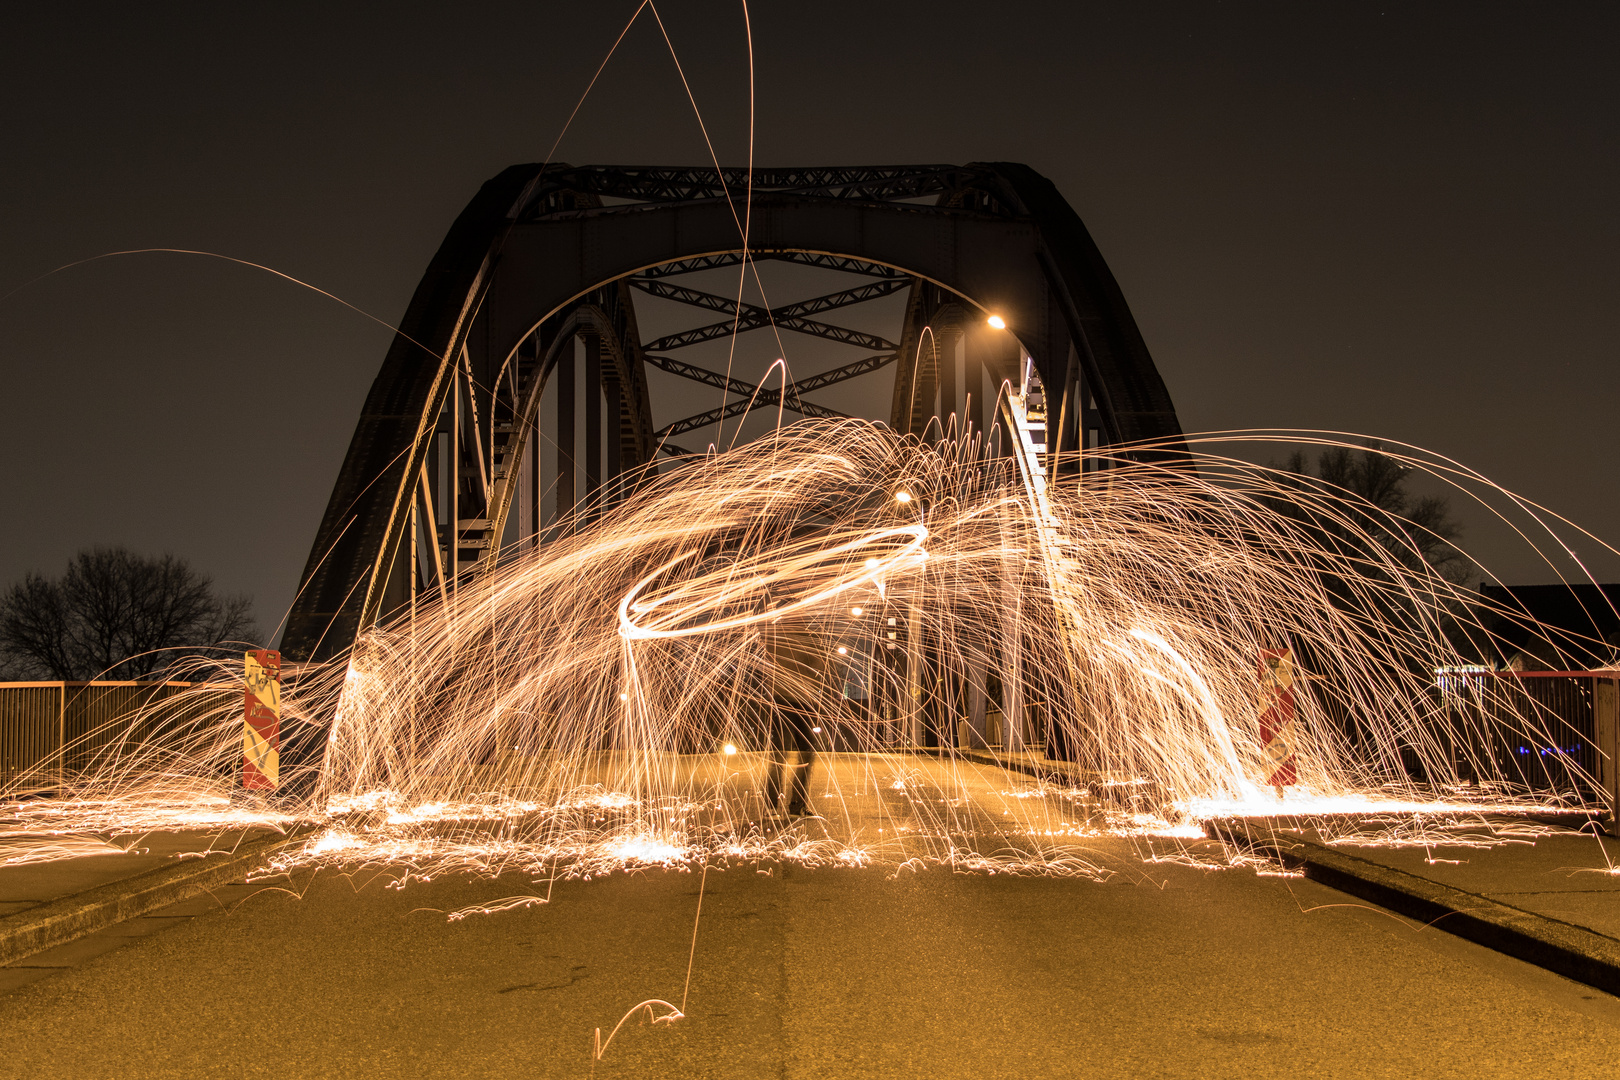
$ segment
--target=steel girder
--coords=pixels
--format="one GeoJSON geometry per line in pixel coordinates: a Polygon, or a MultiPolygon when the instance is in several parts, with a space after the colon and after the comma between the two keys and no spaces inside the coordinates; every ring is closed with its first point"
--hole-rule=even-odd
{"type": "Polygon", "coordinates": [[[768,309],[693,289],[672,285],[657,279],[630,279],[633,286],[656,296],[737,316],[645,343],[645,350],[659,352],[729,336],[733,333],[771,326],[872,349],[894,350],[894,343],[873,335],[811,320],[803,316],[881,298],[908,286],[908,279],[897,276],[848,290],[768,309]]]}
{"type": "MultiPolygon", "coordinates": [[[[784,261],[826,269],[881,278],[890,278],[909,282],[909,278],[891,268],[857,259],[812,252],[783,251],[779,252],[749,252],[754,261],[784,261]]],[[[672,276],[703,270],[735,266],[745,260],[742,251],[733,251],[681,260],[645,269],[637,277],[644,279],[672,276]]]]}
{"type": "MultiPolygon", "coordinates": [[[[290,657],[322,659],[339,654],[376,620],[403,606],[421,578],[406,573],[426,543],[420,517],[432,518],[427,462],[456,416],[451,482],[474,510],[434,526],[433,552],[449,554],[437,587],[451,586],[470,548],[478,565],[499,547],[515,474],[564,319],[593,317],[622,389],[618,436],[628,470],[650,467],[657,447],[650,421],[643,358],[628,286],[633,275],[643,290],[665,275],[736,264],[746,257],[787,260],[912,284],[891,413],[895,425],[921,433],[919,399],[931,400],[938,368],[936,322],[962,328],[1000,314],[1060,411],[1054,450],[1076,450],[1084,436],[1088,404],[1102,445],[1157,441],[1160,455],[1180,454],[1176,414],[1120,290],[1081,221],[1050,182],[1023,164],[956,165],[755,170],[645,167],[515,165],[487,182],[453,225],[424,274],[369,394],[316,538],[281,646],[290,657]],[[482,408],[488,419],[469,436],[458,417],[482,408]]],[[[768,313],[744,306],[743,321],[799,319],[821,329],[799,312],[768,313]]],[[[890,342],[861,340],[888,355],[890,342]]]]}

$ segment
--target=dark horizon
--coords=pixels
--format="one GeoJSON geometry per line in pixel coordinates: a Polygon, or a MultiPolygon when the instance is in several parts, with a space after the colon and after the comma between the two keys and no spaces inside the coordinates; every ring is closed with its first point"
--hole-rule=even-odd
{"type": "MultiPolygon", "coordinates": [[[[1604,52],[1620,18],[1601,9],[1530,13],[1511,5],[1434,4],[1407,11],[1167,4],[1137,9],[1027,4],[987,19],[964,4],[935,4],[927,20],[839,4],[752,12],[758,97],[757,165],[1022,160],[1052,179],[1085,221],[1120,283],[1187,430],[1322,428],[1414,443],[1453,458],[1610,540],[1620,540],[1604,406],[1615,399],[1617,179],[1616,83],[1604,52]]],[[[161,254],[108,257],[35,281],[54,267],[133,247],[195,248],[263,264],[311,283],[392,324],[454,216],[488,176],[517,161],[542,160],[634,4],[587,10],[389,8],[385,19],[312,7],[279,9],[276,23],[200,6],[15,11],[4,46],[8,164],[0,170],[0,327],[4,327],[4,501],[13,524],[0,543],[0,583],[62,569],[73,550],[99,542],[178,554],[229,591],[251,591],[266,632],[289,603],[356,418],[391,334],[361,315],[267,273],[214,259],[161,254]]],[[[703,164],[708,152],[657,28],[643,14],[560,143],[558,160],[703,164]]],[[[660,9],[724,164],[746,159],[747,57],[739,8],[669,3],[660,9]]],[[[1453,499],[1468,547],[1508,585],[1552,581],[1487,514],[1453,499]]],[[[1620,557],[1595,555],[1594,577],[1620,579],[1620,557]]]]}

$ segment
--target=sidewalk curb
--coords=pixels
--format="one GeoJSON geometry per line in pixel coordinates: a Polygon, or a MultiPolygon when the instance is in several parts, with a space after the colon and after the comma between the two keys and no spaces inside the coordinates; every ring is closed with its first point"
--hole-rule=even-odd
{"type": "Polygon", "coordinates": [[[185,860],[47,902],[0,918],[0,967],[23,958],[186,899],[243,876],[268,855],[299,837],[297,833],[271,835],[203,858],[185,860]]]}
{"type": "Polygon", "coordinates": [[[1612,994],[1620,995],[1620,940],[1568,922],[1535,913],[1345,853],[1301,838],[1281,835],[1231,819],[1207,823],[1206,830],[1213,839],[1272,854],[1288,866],[1303,868],[1306,877],[1452,934],[1612,994]]]}

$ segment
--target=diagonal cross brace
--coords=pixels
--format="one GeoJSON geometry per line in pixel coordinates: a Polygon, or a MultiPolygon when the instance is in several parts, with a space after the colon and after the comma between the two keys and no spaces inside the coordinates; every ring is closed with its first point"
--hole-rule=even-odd
{"type": "MultiPolygon", "coordinates": [[[[896,353],[885,353],[869,357],[795,381],[785,388],[790,401],[800,393],[836,384],[880,369],[896,359],[896,353]]],[[[722,374],[703,367],[664,356],[644,353],[644,360],[660,369],[676,375],[745,396],[753,394],[758,386],[722,374]]]]}
{"type": "Polygon", "coordinates": [[[698,271],[732,267],[744,261],[783,261],[871,277],[907,279],[905,275],[887,266],[851,257],[801,251],[768,251],[754,250],[746,253],[741,251],[726,252],[683,259],[642,270],[637,277],[644,279],[677,276],[698,271]]]}
{"type": "Polygon", "coordinates": [[[797,380],[793,384],[795,392],[800,393],[817,389],[832,385],[876,371],[897,359],[897,352],[888,352],[864,358],[842,366],[797,380]]]}
{"type": "Polygon", "coordinates": [[[778,405],[806,416],[827,419],[850,419],[848,414],[802,401],[781,403],[781,391],[764,389],[757,396],[731,402],[723,407],[678,421],[658,430],[656,437],[661,439],[695,430],[750,411],[756,408],[774,407],[778,405]]]}
{"type": "Polygon", "coordinates": [[[769,309],[722,296],[655,279],[631,278],[633,286],[654,296],[731,315],[735,319],[710,324],[661,338],[644,346],[649,351],[667,351],[726,336],[732,333],[756,329],[774,324],[781,328],[876,350],[894,351],[898,346],[878,336],[809,319],[804,316],[885,297],[909,285],[909,278],[884,279],[854,288],[769,309]]]}

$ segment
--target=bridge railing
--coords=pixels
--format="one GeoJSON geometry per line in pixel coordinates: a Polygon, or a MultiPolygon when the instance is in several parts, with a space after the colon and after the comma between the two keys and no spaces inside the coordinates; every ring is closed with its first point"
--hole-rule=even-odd
{"type": "Polygon", "coordinates": [[[1437,672],[1436,687],[1446,711],[1448,745],[1462,778],[1469,780],[1472,763],[1491,763],[1501,775],[1516,779],[1535,791],[1576,794],[1582,801],[1615,805],[1617,797],[1616,748],[1620,671],[1488,671],[1474,670],[1437,672]]]}
{"type": "Polygon", "coordinates": [[[220,699],[215,694],[178,696],[198,684],[176,681],[0,682],[0,793],[11,796],[56,790],[73,774],[82,773],[110,754],[141,745],[168,727],[183,724],[194,715],[220,706],[220,699]]]}

